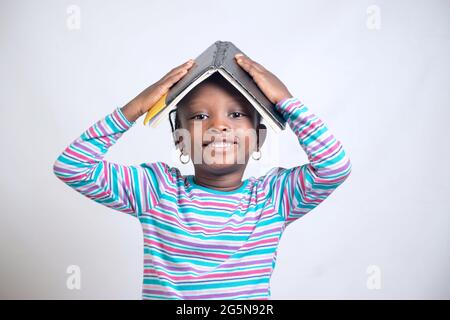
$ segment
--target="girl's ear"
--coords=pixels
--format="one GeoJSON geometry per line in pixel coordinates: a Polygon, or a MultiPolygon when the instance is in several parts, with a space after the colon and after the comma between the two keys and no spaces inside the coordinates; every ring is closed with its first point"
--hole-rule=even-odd
{"type": "Polygon", "coordinates": [[[260,123],[257,128],[257,150],[258,152],[264,143],[267,135],[267,127],[263,124],[260,123]]]}
{"type": "Polygon", "coordinates": [[[181,149],[181,148],[183,137],[181,134],[180,130],[175,130],[172,135],[176,150],[177,149],[181,149]]]}
{"type": "Polygon", "coordinates": [[[176,149],[185,150],[190,150],[191,145],[190,144],[190,133],[187,129],[181,128],[177,128],[173,133],[174,142],[176,147],[176,149]]]}

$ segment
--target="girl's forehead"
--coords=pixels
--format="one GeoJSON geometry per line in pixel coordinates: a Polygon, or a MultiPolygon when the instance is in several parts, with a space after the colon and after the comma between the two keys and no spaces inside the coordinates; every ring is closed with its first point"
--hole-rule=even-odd
{"type": "Polygon", "coordinates": [[[219,108],[221,109],[229,107],[238,107],[242,108],[248,112],[252,112],[253,107],[246,97],[237,90],[234,86],[218,76],[209,80],[201,84],[188,93],[179,103],[181,113],[193,111],[199,109],[212,108],[216,109],[219,108]]]}
{"type": "Polygon", "coordinates": [[[231,93],[221,92],[200,92],[190,97],[184,101],[183,105],[190,107],[194,107],[199,105],[204,107],[209,106],[216,106],[235,105],[246,106],[251,104],[240,92],[231,93]]]}
{"type": "Polygon", "coordinates": [[[199,100],[193,101],[189,103],[182,108],[185,113],[195,112],[200,111],[221,111],[219,112],[230,110],[234,110],[234,111],[238,110],[242,112],[250,113],[254,113],[254,108],[247,100],[237,99],[232,99],[218,98],[213,100],[211,99],[199,100]]]}
{"type": "Polygon", "coordinates": [[[198,100],[204,101],[205,99],[210,100],[246,100],[246,98],[231,84],[225,80],[221,79],[220,80],[216,77],[215,79],[207,80],[201,84],[192,91],[186,96],[187,100],[195,101],[198,100]]]}

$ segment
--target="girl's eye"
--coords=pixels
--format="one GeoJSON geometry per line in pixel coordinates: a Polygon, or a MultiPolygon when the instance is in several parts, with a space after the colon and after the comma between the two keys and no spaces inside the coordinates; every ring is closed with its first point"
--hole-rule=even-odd
{"type": "Polygon", "coordinates": [[[244,114],[240,112],[233,112],[231,113],[232,117],[240,117],[244,116],[244,114]]]}
{"type": "MultiPolygon", "coordinates": [[[[208,116],[205,114],[198,114],[194,116],[190,119],[197,120],[203,120],[207,118],[208,116]]],[[[237,118],[241,117],[246,115],[240,112],[232,112],[231,115],[233,118],[237,118]]]]}
{"type": "Polygon", "coordinates": [[[199,114],[194,116],[190,119],[198,120],[202,120],[206,118],[208,116],[204,114],[199,114]]]}

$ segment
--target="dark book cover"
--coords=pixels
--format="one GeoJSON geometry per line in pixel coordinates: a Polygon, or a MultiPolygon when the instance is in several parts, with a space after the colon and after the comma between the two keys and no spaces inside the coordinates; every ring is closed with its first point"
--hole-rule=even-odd
{"type": "Polygon", "coordinates": [[[218,72],[232,84],[239,91],[243,94],[261,115],[266,122],[276,131],[285,130],[286,121],[279,112],[276,111],[273,103],[269,101],[254,81],[250,74],[240,67],[235,58],[236,53],[245,54],[232,43],[227,41],[216,41],[195,59],[194,65],[190,68],[186,75],[170,88],[165,101],[166,106],[154,117],[152,125],[155,126],[166,116],[187,93],[213,73],[218,72]]]}

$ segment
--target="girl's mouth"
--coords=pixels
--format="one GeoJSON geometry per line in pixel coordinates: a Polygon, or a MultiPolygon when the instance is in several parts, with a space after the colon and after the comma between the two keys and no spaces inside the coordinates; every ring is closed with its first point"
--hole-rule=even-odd
{"type": "Polygon", "coordinates": [[[205,142],[201,145],[204,147],[207,147],[212,148],[216,150],[224,150],[231,149],[233,146],[238,144],[237,138],[235,139],[215,139],[211,141],[205,142]]]}
{"type": "Polygon", "coordinates": [[[213,142],[207,145],[208,146],[215,149],[227,149],[232,147],[235,143],[225,142],[213,142]]]}

